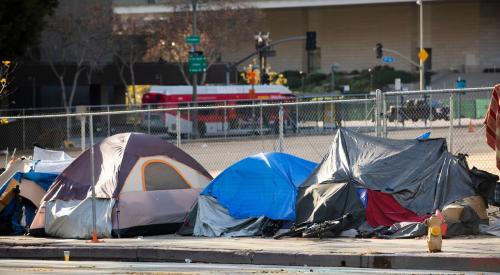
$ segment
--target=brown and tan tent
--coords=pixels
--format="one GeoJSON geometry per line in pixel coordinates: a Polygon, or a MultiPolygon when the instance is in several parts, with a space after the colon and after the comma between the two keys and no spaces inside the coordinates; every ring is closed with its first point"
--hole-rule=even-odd
{"type": "MultiPolygon", "coordinates": [[[[173,233],[178,229],[200,192],[213,177],[194,159],[182,150],[158,137],[139,133],[124,133],[109,137],[94,146],[95,187],[97,232],[100,237],[110,237],[112,233],[119,236],[126,236],[173,233]]],[[[31,233],[35,235],[42,233],[54,236],[68,238],[90,238],[92,231],[91,155],[89,148],[60,174],[43,199],[40,209],[31,227],[31,233]]]]}

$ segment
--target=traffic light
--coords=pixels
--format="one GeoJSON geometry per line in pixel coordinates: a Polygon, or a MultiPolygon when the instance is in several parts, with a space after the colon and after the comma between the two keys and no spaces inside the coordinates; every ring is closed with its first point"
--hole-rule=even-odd
{"type": "Polygon", "coordinates": [[[312,31],[310,31],[306,33],[306,50],[314,50],[317,48],[316,45],[316,32],[312,31]]]}
{"type": "Polygon", "coordinates": [[[264,50],[263,49],[267,50],[267,48],[265,49],[269,44],[269,33],[262,34],[260,31],[258,34],[254,36],[255,40],[255,47],[256,49],[259,53],[264,50]]]}
{"type": "Polygon", "coordinates": [[[377,43],[376,46],[376,57],[377,59],[381,59],[383,56],[383,45],[381,43],[377,43]]]}

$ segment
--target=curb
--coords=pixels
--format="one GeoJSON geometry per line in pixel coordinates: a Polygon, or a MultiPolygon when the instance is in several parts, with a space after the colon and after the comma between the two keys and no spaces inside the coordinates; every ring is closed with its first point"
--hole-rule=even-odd
{"type": "Polygon", "coordinates": [[[72,260],[83,261],[119,261],[142,262],[184,262],[188,259],[194,263],[241,264],[268,265],[301,266],[336,267],[395,269],[418,269],[496,272],[500,272],[500,257],[475,257],[453,256],[441,256],[437,254],[431,254],[423,256],[419,256],[404,254],[327,254],[279,253],[244,250],[220,250],[212,251],[204,250],[182,249],[131,247],[80,247],[76,246],[60,247],[49,246],[41,247],[37,246],[11,247],[1,246],[0,251],[0,258],[43,260],[63,260],[63,251],[70,251],[72,260]]]}

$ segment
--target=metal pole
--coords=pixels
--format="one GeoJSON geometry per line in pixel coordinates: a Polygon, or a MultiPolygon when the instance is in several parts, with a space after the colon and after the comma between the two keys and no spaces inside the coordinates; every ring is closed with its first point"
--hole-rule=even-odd
{"type": "MultiPolygon", "coordinates": [[[[330,104],[330,110],[329,115],[332,126],[331,129],[333,133],[335,126],[334,128],[334,124],[337,128],[339,126],[335,124],[337,123],[335,122],[337,122],[334,115],[334,105],[332,101],[330,104]]],[[[336,112],[336,107],[337,107],[339,106],[335,106],[335,110],[336,112]]]]}
{"type": "Polygon", "coordinates": [[[334,92],[335,90],[335,82],[334,75],[335,69],[335,65],[332,65],[331,68],[331,92],[334,92]]]}
{"type": "Polygon", "coordinates": [[[279,152],[283,152],[284,130],[284,126],[283,109],[283,105],[280,105],[279,110],[279,152]]]}
{"type": "Polygon", "coordinates": [[[230,64],[228,63],[226,63],[226,85],[230,85],[230,64]]]}
{"type": "Polygon", "coordinates": [[[457,111],[458,125],[460,128],[461,124],[461,104],[462,106],[461,101],[461,94],[460,90],[457,94],[458,98],[457,107],[457,111]]]}
{"type": "Polygon", "coordinates": [[[148,109],[147,116],[147,130],[148,134],[151,134],[151,115],[150,106],[148,103],[147,108],[148,109]]]}
{"type": "Polygon", "coordinates": [[[386,96],[383,92],[382,94],[382,110],[381,114],[383,121],[382,120],[383,130],[383,137],[386,138],[387,138],[387,117],[386,113],[387,107],[386,96]]]}
{"type": "Polygon", "coordinates": [[[108,111],[107,118],[107,135],[108,137],[111,136],[110,123],[110,113],[109,115],[110,110],[110,106],[108,104],[107,109],[107,113],[108,111]]]}
{"type": "Polygon", "coordinates": [[[24,119],[25,113],[25,109],[23,109],[22,112],[23,119],[22,123],[23,133],[22,139],[23,141],[23,150],[27,149],[26,148],[26,130],[25,117],[24,119]]]}
{"type": "Polygon", "coordinates": [[[300,99],[296,98],[296,102],[297,104],[295,105],[296,109],[295,116],[295,131],[297,135],[299,132],[299,103],[298,105],[299,100],[300,99]]]}
{"type": "Polygon", "coordinates": [[[432,129],[433,114],[432,99],[432,94],[429,94],[429,105],[428,103],[429,107],[429,128],[432,129]]]}
{"type": "MultiPolygon", "coordinates": [[[[228,127],[227,116],[227,108],[224,108],[224,122],[223,126],[224,136],[225,140],[227,137],[227,131],[228,127]]],[[[224,106],[227,106],[227,101],[224,101],[224,106]]]]}
{"type": "MultiPolygon", "coordinates": [[[[369,102],[365,101],[365,114],[364,118],[367,123],[368,126],[368,103],[369,102]]],[[[368,95],[365,95],[365,100],[369,99],[368,98],[368,95]]]]}
{"type": "MultiPolygon", "coordinates": [[[[420,51],[421,53],[424,47],[423,46],[423,0],[417,0],[417,4],[419,5],[420,21],[419,23],[420,27],[420,51]]],[[[421,92],[424,88],[424,70],[423,61],[420,57],[420,64],[419,68],[420,74],[420,90],[421,92]]]]}
{"type": "Polygon", "coordinates": [[[261,141],[263,138],[263,110],[262,99],[260,102],[260,108],[259,125],[260,129],[259,130],[260,132],[259,133],[261,137],[261,141]]]}
{"type": "Polygon", "coordinates": [[[399,111],[399,107],[401,103],[400,102],[400,96],[398,95],[396,95],[396,123],[395,121],[396,128],[399,127],[400,116],[399,111]]]}
{"type": "Polygon", "coordinates": [[[177,110],[176,115],[176,131],[177,147],[180,147],[181,143],[181,117],[180,110],[177,110]]]}
{"type": "Polygon", "coordinates": [[[380,89],[377,89],[376,92],[376,108],[375,112],[376,128],[376,135],[377,137],[381,137],[381,120],[380,122],[382,99],[382,94],[380,89]]]}
{"type": "Polygon", "coordinates": [[[93,235],[92,233],[93,239],[97,236],[96,223],[96,204],[95,183],[95,176],[94,149],[93,144],[94,146],[93,131],[93,118],[91,114],[89,117],[89,126],[90,148],[90,157],[91,165],[90,163],[91,172],[92,194],[92,213],[93,231],[93,235]]]}
{"type": "Polygon", "coordinates": [[[81,150],[82,152],[85,151],[86,143],[86,118],[85,116],[81,116],[80,118],[81,128],[81,150]]]}
{"type": "Polygon", "coordinates": [[[450,106],[449,111],[450,109],[449,119],[450,123],[449,128],[449,152],[453,154],[453,127],[454,121],[453,123],[454,117],[454,94],[452,93],[450,93],[450,100],[449,104],[450,106]]]}
{"type": "MultiPolygon", "coordinates": [[[[192,35],[194,36],[196,35],[197,25],[197,0],[192,0],[193,17],[192,24],[192,35]]],[[[197,73],[193,73],[192,86],[192,101],[194,102],[194,106],[197,106],[197,89],[198,75],[197,73]]],[[[197,114],[197,110],[193,110],[193,122],[192,126],[193,132],[195,138],[198,138],[198,129],[197,114]]],[[[196,49],[196,45],[192,43],[191,52],[195,53],[196,49]]]]}

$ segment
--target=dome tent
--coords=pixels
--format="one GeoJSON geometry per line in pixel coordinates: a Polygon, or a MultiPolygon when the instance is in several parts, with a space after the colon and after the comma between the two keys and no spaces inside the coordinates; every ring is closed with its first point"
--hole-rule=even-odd
{"type": "Polygon", "coordinates": [[[297,189],[313,170],[317,164],[288,154],[273,152],[271,153],[262,153],[248,157],[234,164],[225,170],[205,188],[198,199],[198,205],[194,208],[184,226],[178,233],[186,235],[192,234],[202,236],[241,236],[258,235],[264,223],[270,219],[291,221],[295,220],[295,204],[297,189]]]}
{"type": "MultiPolygon", "coordinates": [[[[109,237],[113,234],[124,236],[173,233],[177,230],[201,190],[211,179],[210,174],[195,160],[182,150],[158,137],[139,133],[124,133],[109,137],[94,146],[95,181],[97,233],[99,237],[109,237]]],[[[59,175],[43,199],[41,208],[37,215],[30,231],[34,234],[44,234],[67,238],[89,238],[92,232],[91,191],[91,155],[88,148],[66,169],[59,175]]]]}

